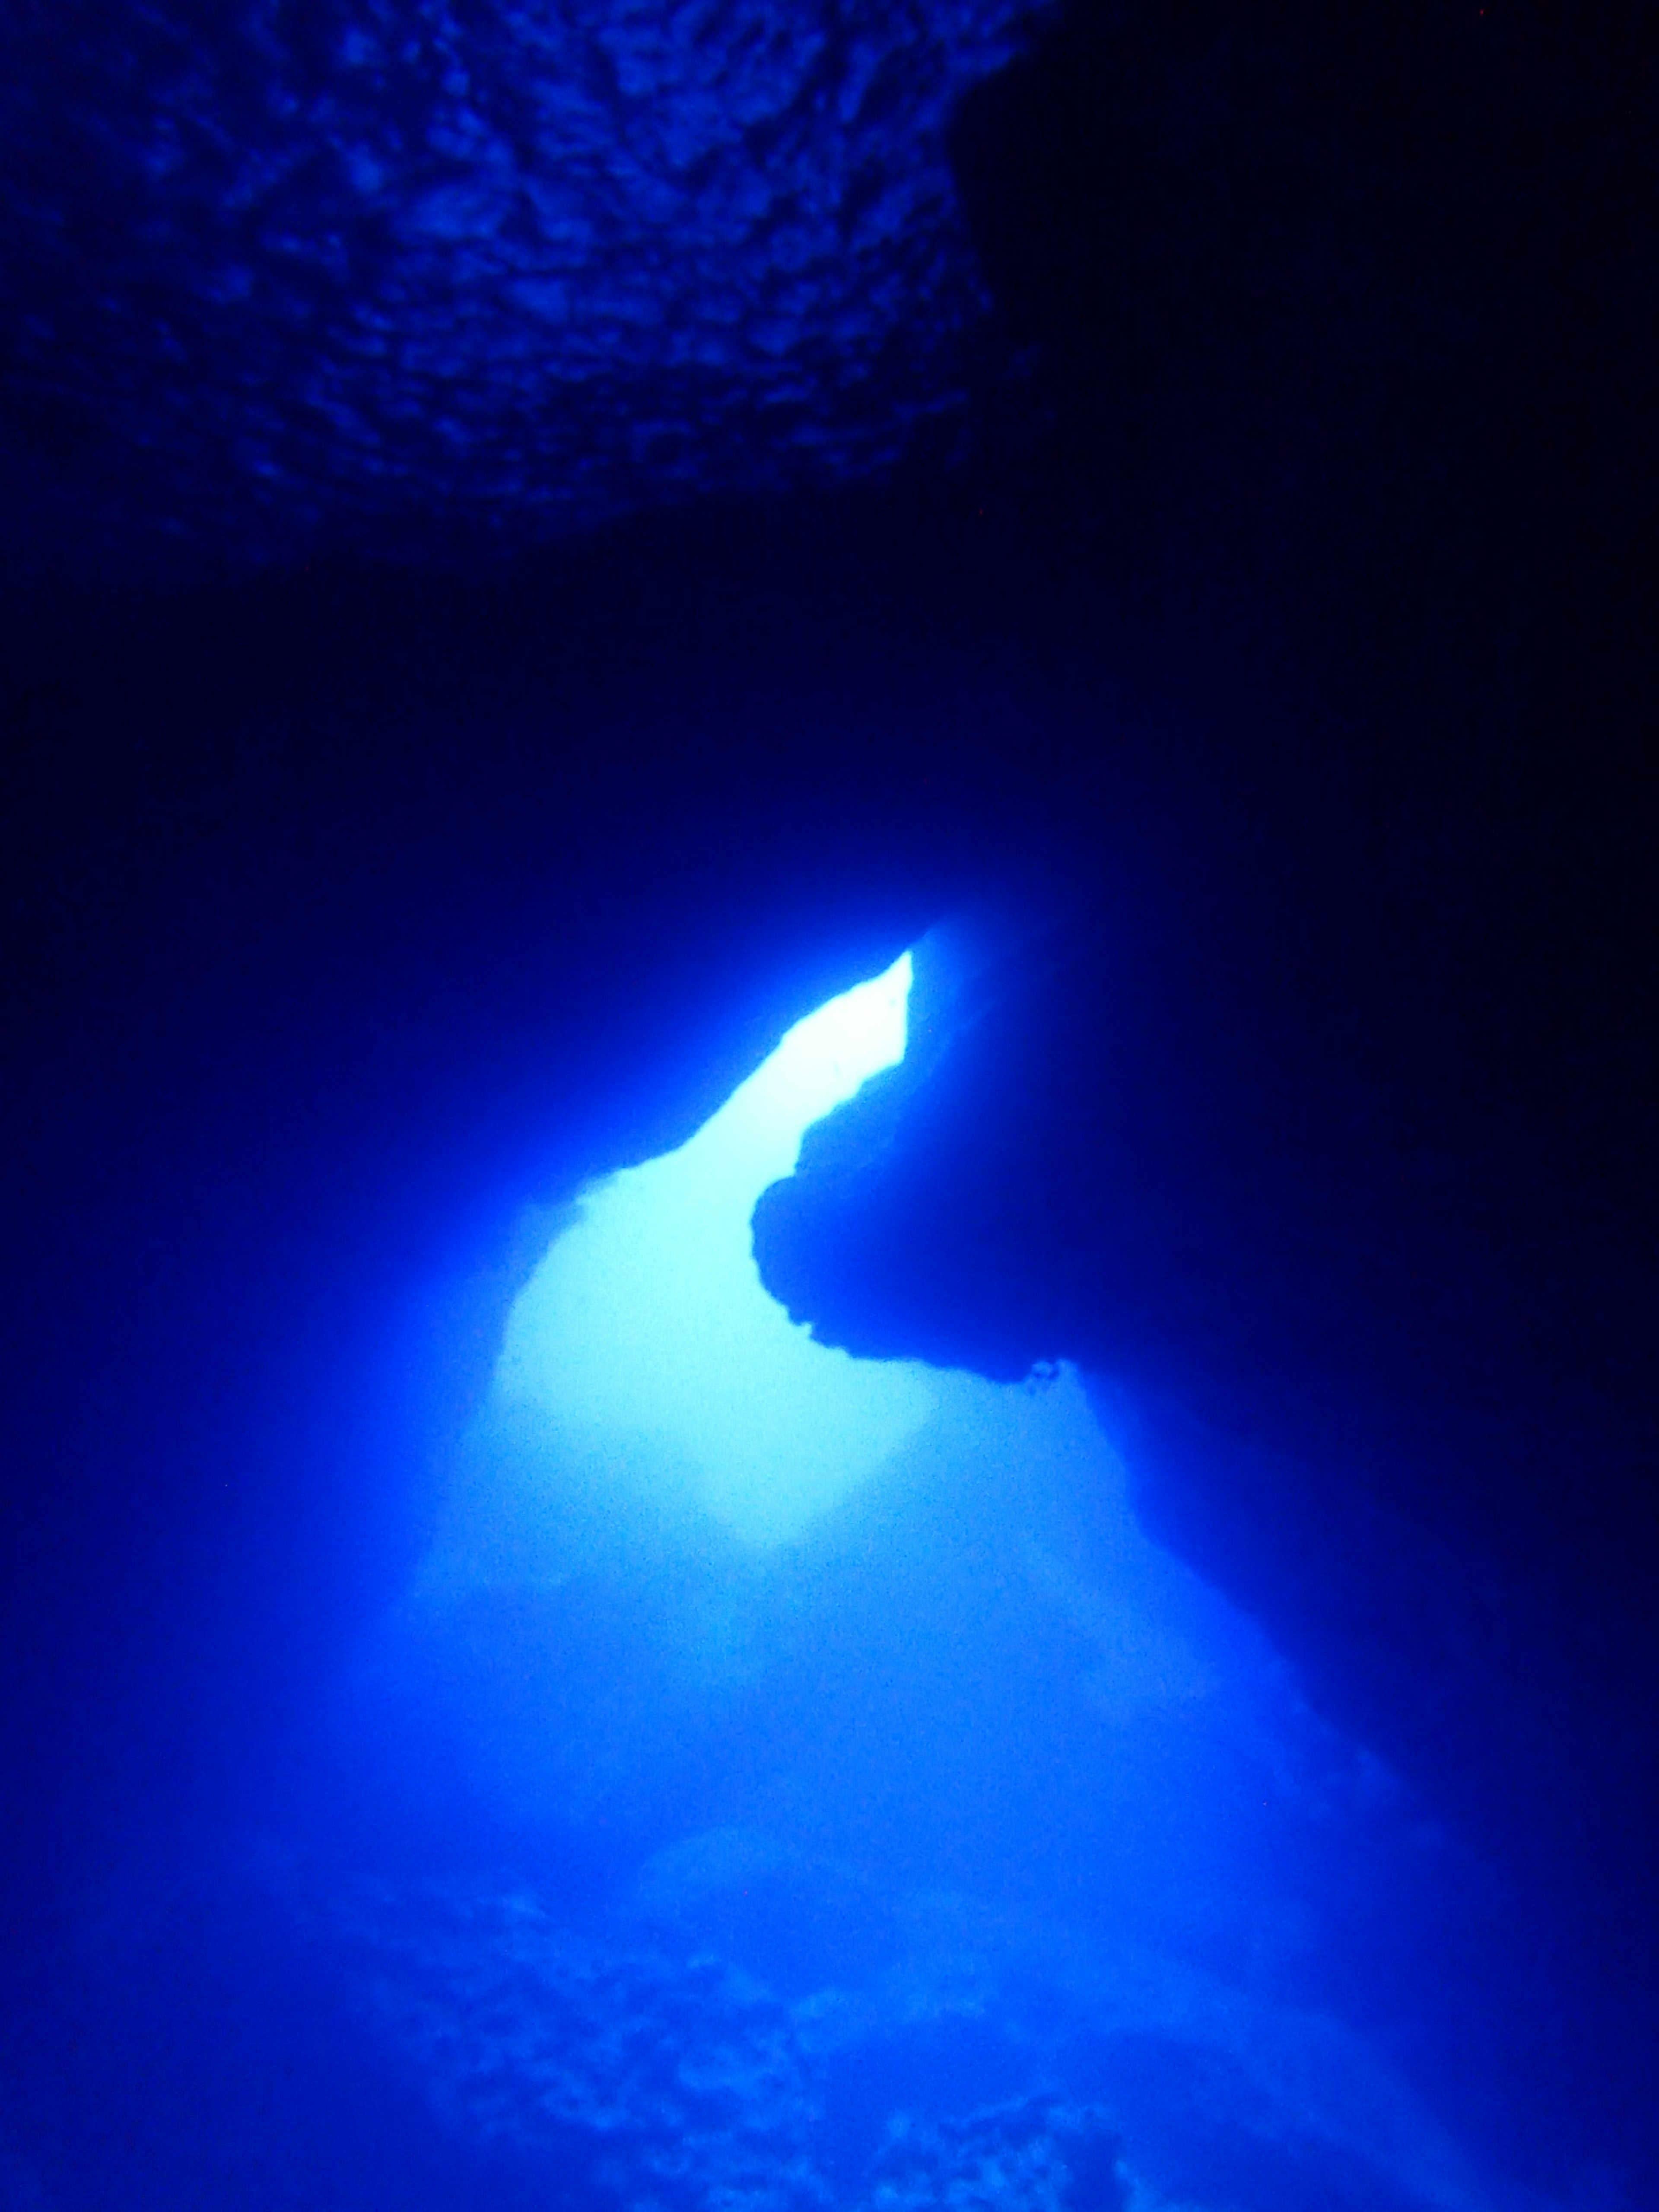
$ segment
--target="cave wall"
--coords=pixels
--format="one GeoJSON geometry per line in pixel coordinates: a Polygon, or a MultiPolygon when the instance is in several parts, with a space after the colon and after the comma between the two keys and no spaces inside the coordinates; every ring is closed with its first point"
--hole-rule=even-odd
{"type": "Polygon", "coordinates": [[[1158,733],[1103,805],[1082,760],[1056,793],[1054,876],[1066,886],[971,983],[941,979],[938,1032],[925,1065],[840,1114],[756,1215],[766,1279],[828,1340],[1018,1372],[1038,1358],[1077,1359],[1124,1435],[1151,1522],[1265,1619],[1329,1710],[1374,1744],[1528,1885],[1576,1962],[1589,2057],[1628,2124],[1654,2060],[1642,2023],[1656,1965],[1644,1849],[1654,1802],[1654,956],[1652,286],[1651,41],[1622,11],[1477,10],[1243,9],[1071,8],[958,110],[957,170],[998,307],[987,494],[1036,547],[1086,548],[1087,590],[1056,560],[1054,592],[1141,682],[1136,729],[1158,733]]]}

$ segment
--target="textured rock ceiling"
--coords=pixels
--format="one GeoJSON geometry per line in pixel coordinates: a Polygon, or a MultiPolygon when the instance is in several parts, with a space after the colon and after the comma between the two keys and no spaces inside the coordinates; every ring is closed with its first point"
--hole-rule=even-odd
{"type": "Polygon", "coordinates": [[[1016,0],[777,7],[764,0],[700,0],[662,7],[594,0],[533,8],[503,0],[325,0],[300,7],[259,0],[206,30],[193,10],[133,3],[14,10],[0,42],[0,202],[9,240],[4,289],[18,427],[10,466],[28,489],[45,473],[92,532],[116,534],[141,511],[167,537],[276,553],[408,520],[542,532],[696,490],[770,488],[866,473],[944,435],[963,404],[958,343],[979,295],[944,155],[954,99],[1012,51],[1016,0]]]}

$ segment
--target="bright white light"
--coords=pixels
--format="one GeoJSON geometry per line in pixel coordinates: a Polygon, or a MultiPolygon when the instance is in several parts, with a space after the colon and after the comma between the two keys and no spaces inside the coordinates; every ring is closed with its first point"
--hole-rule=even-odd
{"type": "Polygon", "coordinates": [[[787,1541],[874,1470],[924,1423],[937,1401],[924,1367],[860,1361],[815,1344],[763,1290],[751,1255],[749,1220],[762,1190],[793,1167],[803,1132],[875,1073],[902,1060],[911,963],[908,952],[886,972],[804,1018],[714,1116],[678,1152],[605,1180],[583,1194],[580,1219],[554,1243],[513,1309],[494,1384],[498,1402],[539,1413],[573,1453],[614,1460],[620,1479],[688,1481],[699,1503],[749,1542],[787,1541]]]}
{"type": "Polygon", "coordinates": [[[842,994],[794,1025],[769,1057],[691,1143],[701,1146],[718,1130],[761,1177],[753,1195],[794,1167],[801,1137],[807,1127],[855,1094],[865,1080],[903,1060],[906,1044],[907,1005],[912,981],[912,957],[908,951],[883,975],[842,994]]]}

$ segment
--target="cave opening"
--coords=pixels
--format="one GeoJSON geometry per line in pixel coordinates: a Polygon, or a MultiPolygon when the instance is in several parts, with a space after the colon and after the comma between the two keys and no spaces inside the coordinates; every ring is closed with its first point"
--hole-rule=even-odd
{"type": "Polygon", "coordinates": [[[911,1364],[859,1361],[817,1343],[764,1291],[749,1246],[749,1218],[763,1188],[793,1168],[802,1133],[874,1075],[902,1060],[913,959],[908,951],[881,975],[846,992],[794,1025],[764,1062],[687,1143],[668,1155],[610,1176],[584,1192],[512,1310],[494,1380],[491,1410],[499,1420],[547,1426],[614,1466],[617,1480],[684,1480],[701,1507],[750,1545],[771,1546],[797,1535],[916,1431],[935,1403],[922,1370],[911,1364]]]}
{"type": "MultiPolygon", "coordinates": [[[[532,2160],[627,2098],[611,2046],[653,2021],[684,2074],[732,2068],[731,2111],[704,2128],[701,2188],[726,2188],[746,2159],[852,2204],[902,2178],[929,2189],[1027,2157],[1094,2180],[1099,2203],[1476,2207],[1500,2201],[1429,2083],[1396,2055],[1443,1965],[1444,1900],[1472,1869],[1380,1760],[1320,1718],[1262,1632],[1141,1526],[1122,1394],[1060,1361],[1012,1384],[912,1362],[861,1359],[816,1342],[763,1290],[749,1243],[760,1192],[795,1166],[806,1129],[904,1061],[911,954],[800,1022],[697,1133],[675,1151],[591,1184],[546,1224],[547,1250],[508,1314],[490,1389],[457,1454],[434,1544],[360,1680],[348,1731],[362,1760],[380,1759],[406,1834],[459,1832],[465,1873],[362,1911],[392,2039],[473,2128],[506,2102],[509,2131],[532,2160]],[[550,2130],[543,2063],[580,2075],[550,2130]],[[474,2016],[465,1990],[501,1983],[493,2022],[474,2016]],[[519,1876],[478,1874],[482,1836],[519,1876]]],[[[642,2187],[666,2153],[639,2114],[619,2123],[621,2162],[642,2187]]]]}

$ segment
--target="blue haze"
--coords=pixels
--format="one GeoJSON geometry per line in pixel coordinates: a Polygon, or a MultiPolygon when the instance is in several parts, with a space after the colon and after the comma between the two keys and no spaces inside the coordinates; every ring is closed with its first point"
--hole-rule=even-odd
{"type": "Polygon", "coordinates": [[[363,2022],[460,2142],[496,2147],[600,2204],[696,2207],[1131,2207],[1140,2212],[1486,2212],[1524,2203],[1463,2146],[1419,2056],[1424,1992],[1447,1988],[1446,1903],[1483,1879],[1371,1757],[1320,1723],[1261,1633],[1140,1529],[1114,1397],[1066,1368],[1012,1387],[826,1352],[769,1304],[745,1249],[748,1206],[790,1162],[803,1124],[897,1056],[905,966],[811,1020],[680,1152],[593,1187],[562,1220],[510,1320],[493,1388],[454,1458],[445,1512],[409,1595],[363,1652],[340,1723],[359,1780],[398,1809],[409,1869],[353,1874],[313,1906],[355,1965],[363,2022]]]}

